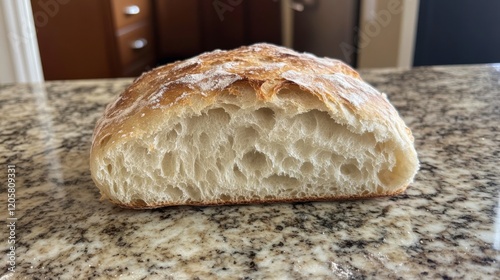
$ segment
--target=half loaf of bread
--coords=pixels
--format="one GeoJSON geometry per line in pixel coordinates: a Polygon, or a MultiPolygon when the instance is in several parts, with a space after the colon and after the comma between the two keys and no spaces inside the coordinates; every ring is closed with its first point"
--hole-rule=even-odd
{"type": "Polygon", "coordinates": [[[266,44],[257,44],[228,51],[218,50],[157,68],[136,79],[115,101],[108,105],[102,118],[98,121],[94,132],[90,158],[91,174],[103,197],[121,206],[133,208],[149,208],[173,205],[202,205],[268,202],[337,200],[395,195],[404,191],[418,170],[418,161],[411,133],[386,97],[361,79],[355,71],[340,61],[296,52],[285,48],[266,44]]]}

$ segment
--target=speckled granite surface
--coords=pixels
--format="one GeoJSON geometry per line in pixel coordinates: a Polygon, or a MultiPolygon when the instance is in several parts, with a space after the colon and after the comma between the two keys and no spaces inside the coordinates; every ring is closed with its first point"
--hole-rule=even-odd
{"type": "Polygon", "coordinates": [[[500,279],[500,215],[498,210],[500,197],[500,65],[471,66],[417,68],[409,71],[397,70],[363,71],[363,77],[387,94],[413,131],[422,166],[414,184],[404,194],[397,197],[361,201],[213,207],[179,207],[142,211],[123,210],[99,199],[99,193],[90,178],[88,157],[91,133],[96,120],[109,100],[132,81],[121,80],[50,82],[41,86],[21,85],[0,85],[0,154],[2,182],[7,182],[7,164],[16,164],[16,273],[7,273],[8,236],[6,203],[7,197],[6,184],[2,183],[0,217],[3,226],[0,232],[0,247],[2,254],[2,279],[75,279],[79,278],[126,279],[371,279],[500,279]]]}

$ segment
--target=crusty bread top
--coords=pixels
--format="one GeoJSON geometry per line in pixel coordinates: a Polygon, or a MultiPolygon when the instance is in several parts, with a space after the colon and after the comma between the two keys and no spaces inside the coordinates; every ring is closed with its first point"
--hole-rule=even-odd
{"type": "MultiPolygon", "coordinates": [[[[236,94],[238,86],[251,86],[257,91],[256,98],[265,101],[269,101],[284,88],[299,87],[304,93],[315,96],[331,110],[338,111],[339,106],[351,111],[360,121],[364,120],[378,127],[390,126],[399,136],[406,139],[400,142],[413,141],[411,133],[399,117],[398,113],[388,101],[386,97],[361,79],[358,73],[341,61],[328,58],[321,58],[305,53],[298,53],[289,49],[268,44],[257,44],[228,51],[217,50],[185,60],[159,67],[142,75],[113,102],[108,105],[103,116],[97,123],[94,133],[92,151],[103,148],[110,140],[114,143],[130,137],[137,137],[155,125],[155,120],[160,121],[161,112],[174,110],[177,106],[187,105],[194,96],[205,99],[207,104],[214,101],[216,96],[226,91],[236,94]]],[[[361,128],[374,130],[374,126],[365,124],[361,128]]],[[[350,126],[353,122],[346,118],[344,123],[350,126]]]]}

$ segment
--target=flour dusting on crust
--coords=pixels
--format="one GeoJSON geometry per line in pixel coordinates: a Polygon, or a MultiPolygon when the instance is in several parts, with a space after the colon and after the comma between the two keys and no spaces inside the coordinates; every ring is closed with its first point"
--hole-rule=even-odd
{"type": "Polygon", "coordinates": [[[360,80],[344,74],[343,73],[325,74],[315,74],[303,73],[293,70],[282,73],[282,77],[297,84],[305,89],[321,94],[322,96],[329,95],[332,88],[336,89],[336,93],[355,107],[359,107],[361,106],[375,96],[379,96],[381,95],[377,90],[360,80]]]}

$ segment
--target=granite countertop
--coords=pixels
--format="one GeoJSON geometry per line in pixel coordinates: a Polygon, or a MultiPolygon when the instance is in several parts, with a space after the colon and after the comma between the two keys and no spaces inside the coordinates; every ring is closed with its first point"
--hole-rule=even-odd
{"type": "Polygon", "coordinates": [[[90,177],[88,156],[92,130],[105,105],[130,83],[131,79],[51,82],[40,85],[0,85],[1,169],[0,219],[4,224],[0,234],[0,247],[2,254],[1,279],[107,278],[136,279],[384,279],[500,279],[500,65],[475,65],[471,66],[425,67],[408,70],[374,70],[361,72],[365,79],[387,94],[413,132],[422,168],[405,194],[396,197],[357,201],[210,207],[175,207],[152,210],[127,210],[99,200],[100,196],[90,177]],[[8,172],[16,175],[15,189],[16,207],[11,213],[6,210],[8,172]],[[15,240],[15,273],[8,273],[10,248],[9,240],[15,240]],[[9,171],[7,165],[15,165],[14,171],[9,171]]]}

